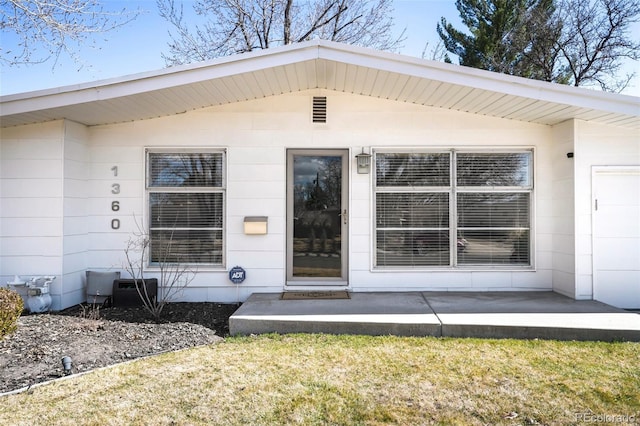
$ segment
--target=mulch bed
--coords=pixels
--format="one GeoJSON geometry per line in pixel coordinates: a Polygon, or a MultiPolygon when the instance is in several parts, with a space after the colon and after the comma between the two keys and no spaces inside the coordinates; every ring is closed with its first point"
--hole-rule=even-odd
{"type": "Polygon", "coordinates": [[[171,303],[164,308],[160,322],[156,322],[142,307],[120,308],[115,307],[101,308],[98,312],[77,306],[57,313],[23,315],[19,318],[18,331],[0,340],[0,393],[6,392],[64,376],[61,358],[68,355],[72,360],[72,373],[77,373],[159,353],[219,342],[228,334],[228,318],[240,306],[236,304],[201,303],[171,303]]]}

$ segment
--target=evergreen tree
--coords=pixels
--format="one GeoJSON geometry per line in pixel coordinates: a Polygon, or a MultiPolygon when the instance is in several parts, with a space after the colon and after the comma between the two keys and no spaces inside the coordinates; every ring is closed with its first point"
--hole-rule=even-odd
{"type": "Polygon", "coordinates": [[[551,18],[554,11],[553,0],[457,0],[456,5],[464,24],[468,29],[468,34],[456,29],[443,18],[436,28],[448,51],[458,56],[461,65],[484,69],[503,73],[514,74],[535,78],[541,74],[534,62],[546,63],[549,59],[547,47],[540,52],[540,48],[554,43],[553,38],[558,35],[561,27],[559,23],[554,23],[551,18]]]}

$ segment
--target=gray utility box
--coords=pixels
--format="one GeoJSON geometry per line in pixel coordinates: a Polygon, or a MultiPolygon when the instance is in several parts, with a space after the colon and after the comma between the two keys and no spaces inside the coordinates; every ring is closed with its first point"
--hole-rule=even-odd
{"type": "MultiPolygon", "coordinates": [[[[113,281],[113,291],[112,298],[114,307],[123,307],[142,306],[143,304],[136,288],[136,281],[132,279],[119,279],[113,281]]],[[[154,279],[145,279],[144,282],[149,299],[152,300],[157,297],[157,279],[153,278],[154,279]]],[[[145,294],[142,285],[142,281],[138,279],[138,284],[143,295],[145,294]]]]}

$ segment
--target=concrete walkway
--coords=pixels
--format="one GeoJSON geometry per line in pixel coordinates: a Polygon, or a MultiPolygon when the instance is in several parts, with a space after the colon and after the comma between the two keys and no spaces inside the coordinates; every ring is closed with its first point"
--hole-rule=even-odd
{"type": "Polygon", "coordinates": [[[229,319],[231,335],[271,333],[313,333],[461,337],[545,339],[571,340],[640,341],[640,314],[622,310],[594,301],[577,301],[553,292],[364,292],[350,294],[350,299],[282,300],[279,293],[254,293],[229,319]]]}

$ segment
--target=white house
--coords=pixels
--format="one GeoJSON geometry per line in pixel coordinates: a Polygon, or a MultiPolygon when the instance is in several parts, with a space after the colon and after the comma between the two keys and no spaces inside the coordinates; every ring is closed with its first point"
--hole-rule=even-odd
{"type": "Polygon", "coordinates": [[[151,236],[151,255],[147,262],[148,276],[155,276],[162,246],[171,240],[170,259],[194,265],[198,272],[181,297],[186,301],[242,302],[253,292],[280,292],[295,289],[347,289],[352,292],[433,290],[464,291],[554,291],[578,299],[595,299],[624,308],[640,308],[640,98],[546,83],[324,41],[313,41],[115,79],[1,97],[0,283],[10,281],[15,276],[55,275],[52,309],[62,309],[84,301],[85,271],[123,271],[125,242],[139,227],[151,236]],[[238,265],[247,273],[241,284],[232,283],[229,271],[238,265]]]}

